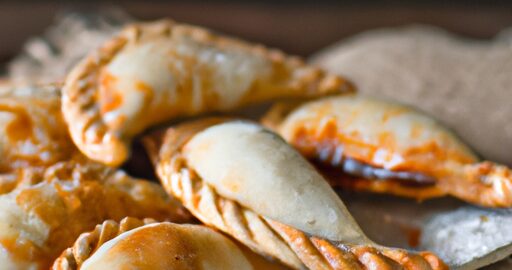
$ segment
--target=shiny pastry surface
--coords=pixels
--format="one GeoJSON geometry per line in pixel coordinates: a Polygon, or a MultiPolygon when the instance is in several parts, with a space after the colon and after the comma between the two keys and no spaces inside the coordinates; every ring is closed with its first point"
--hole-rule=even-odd
{"type": "MultiPolygon", "coordinates": [[[[18,175],[17,181],[22,183],[7,193],[0,195],[0,263],[0,269],[47,269],[58,255],[66,248],[70,246],[81,233],[93,229],[95,225],[107,219],[120,220],[126,216],[143,217],[149,217],[161,220],[186,221],[189,215],[183,210],[178,202],[168,197],[159,185],[150,182],[131,178],[121,171],[116,171],[98,164],[71,162],[58,163],[44,170],[37,170],[32,173],[28,172],[18,175]],[[31,177],[26,180],[22,177],[31,177]]],[[[21,171],[31,171],[30,167],[21,171]]]]}
{"type": "Polygon", "coordinates": [[[215,34],[203,28],[180,24],[167,20],[150,23],[138,24],[128,27],[99,50],[82,61],[68,76],[63,91],[63,112],[74,142],[89,158],[110,165],[120,165],[129,155],[128,145],[131,138],[150,126],[177,118],[208,112],[231,110],[242,106],[280,98],[309,97],[351,91],[353,86],[342,77],[326,74],[321,70],[304,64],[302,60],[262,46],[215,34]]]}
{"type": "Polygon", "coordinates": [[[420,200],[449,194],[471,203],[493,207],[512,207],[512,175],[510,169],[504,166],[489,162],[480,162],[474,153],[451,132],[431,118],[409,107],[381,100],[355,95],[332,97],[306,103],[291,110],[280,105],[271,110],[263,122],[270,126],[305,156],[318,164],[329,177],[333,184],[360,190],[387,193],[416,198],[420,200]]]}
{"type": "Polygon", "coordinates": [[[447,269],[446,265],[431,253],[416,253],[377,245],[365,236],[344,205],[320,174],[297,152],[278,136],[256,124],[240,121],[209,118],[169,128],[164,134],[157,134],[144,139],[156,165],[157,172],[166,190],[181,201],[201,221],[227,233],[259,253],[275,258],[295,269],[361,269],[391,269],[403,267],[414,269],[447,269]]]}
{"type": "Polygon", "coordinates": [[[164,270],[168,269],[179,270],[250,270],[255,269],[236,245],[226,237],[212,229],[204,226],[186,224],[180,225],[168,222],[157,223],[127,218],[119,224],[112,222],[107,222],[97,226],[93,232],[82,234],[79,239],[72,248],[66,250],[53,266],[53,270],[69,270],[80,269],[84,270],[101,269],[115,269],[164,270]],[[89,245],[94,245],[95,249],[91,252],[88,248],[89,245]],[[77,263],[75,257],[80,258],[77,263]]]}

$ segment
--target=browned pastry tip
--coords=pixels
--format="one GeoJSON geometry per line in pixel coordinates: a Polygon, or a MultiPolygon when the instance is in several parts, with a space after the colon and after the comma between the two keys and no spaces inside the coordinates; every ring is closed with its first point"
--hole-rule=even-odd
{"type": "Polygon", "coordinates": [[[452,132],[432,118],[410,107],[388,101],[356,95],[342,95],[304,103],[291,111],[283,109],[282,105],[275,105],[263,119],[263,123],[277,132],[307,158],[316,164],[327,177],[332,185],[354,190],[393,194],[422,200],[442,196],[451,195],[470,203],[488,207],[512,207],[512,174],[509,167],[487,161],[481,162],[474,152],[452,132]]]}
{"type": "Polygon", "coordinates": [[[488,161],[484,161],[478,163],[461,165],[455,164],[442,169],[441,172],[444,176],[439,183],[439,186],[454,196],[471,203],[487,207],[499,207],[508,208],[512,206],[512,171],[509,167],[488,161]]]}
{"type": "MultiPolygon", "coordinates": [[[[172,134],[163,139],[156,165],[156,169],[162,183],[167,191],[180,200],[189,211],[204,223],[214,227],[228,234],[260,254],[274,258],[295,269],[426,269],[447,269],[446,265],[434,255],[429,253],[417,253],[400,249],[384,247],[369,243],[332,242],[321,237],[308,235],[302,231],[259,214],[235,200],[227,198],[219,193],[212,185],[204,181],[194,169],[190,167],[182,153],[184,145],[193,137],[193,133],[202,131],[192,127],[200,127],[202,122],[184,125],[169,129],[168,134],[172,134]]],[[[207,124],[202,127],[210,126],[207,124]]]]}

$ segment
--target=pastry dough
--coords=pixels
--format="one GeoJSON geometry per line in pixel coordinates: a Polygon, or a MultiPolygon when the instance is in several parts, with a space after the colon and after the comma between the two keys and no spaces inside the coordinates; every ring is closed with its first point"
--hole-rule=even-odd
{"type": "Polygon", "coordinates": [[[414,253],[403,250],[384,247],[375,244],[366,237],[335,193],[313,167],[279,137],[258,125],[239,121],[230,121],[223,123],[218,119],[209,119],[182,125],[168,130],[164,135],[155,135],[144,140],[155,162],[157,172],[166,190],[181,200],[185,206],[200,220],[229,234],[259,253],[275,258],[295,269],[388,269],[403,266],[410,269],[446,269],[445,265],[431,253],[414,253]]]}
{"type": "Polygon", "coordinates": [[[63,252],[53,265],[53,270],[102,269],[123,269],[135,267],[140,270],[147,269],[227,269],[285,269],[275,267],[272,263],[259,260],[254,264],[255,260],[248,259],[246,255],[253,256],[239,249],[235,244],[219,233],[207,227],[198,225],[179,225],[167,222],[157,223],[153,220],[140,220],[133,218],[125,218],[119,223],[112,221],[106,221],[102,224],[97,226],[94,231],[82,234],[72,247],[63,252]]]}
{"type": "MultiPolygon", "coordinates": [[[[147,218],[143,220],[131,217],[127,217],[122,219],[119,223],[113,220],[107,220],[95,227],[93,231],[89,232],[85,232],[80,235],[75,242],[72,247],[67,248],[54,262],[52,268],[54,270],[71,270],[80,269],[83,263],[93,255],[102,245],[124,233],[145,225],[158,222],[156,220],[147,218]]],[[[139,241],[138,244],[142,244],[139,241]]]]}
{"type": "Polygon", "coordinates": [[[180,117],[195,115],[206,112],[231,110],[243,106],[280,98],[309,97],[349,91],[353,89],[352,85],[341,77],[327,74],[321,70],[304,64],[299,58],[288,56],[279,51],[214,34],[202,28],[179,24],[166,20],[152,23],[137,24],[127,28],[96,52],[85,59],[71,72],[66,81],[63,93],[63,112],[72,137],[78,148],[90,158],[111,165],[119,165],[128,157],[130,139],[150,126],[180,117]]]}
{"type": "Polygon", "coordinates": [[[429,117],[405,106],[385,101],[354,95],[349,95],[322,99],[306,103],[286,115],[287,109],[281,106],[271,110],[264,122],[275,128],[277,132],[305,156],[319,164],[324,170],[334,184],[354,189],[389,193],[422,199],[450,194],[471,203],[493,207],[512,207],[512,174],[507,167],[489,162],[480,162],[474,153],[451,132],[429,117]],[[350,173],[356,177],[346,176],[350,173]]]}
{"type": "Polygon", "coordinates": [[[70,138],[60,110],[60,87],[51,85],[45,86],[26,86],[26,87],[8,85],[0,87],[0,173],[7,173],[17,168],[32,166],[47,166],[62,160],[68,159],[77,152],[70,138]]]}
{"type": "Polygon", "coordinates": [[[383,97],[414,106],[430,114],[452,129],[467,143],[486,159],[512,166],[512,127],[509,122],[512,112],[510,87],[512,80],[511,28],[504,28],[493,38],[489,37],[474,39],[456,34],[436,27],[421,25],[375,29],[363,32],[320,51],[311,58],[312,62],[332,72],[341,74],[353,80],[358,87],[358,92],[371,96],[383,97]]]}
{"type": "Polygon", "coordinates": [[[25,185],[18,186],[10,192],[0,196],[0,269],[47,269],[58,255],[66,248],[70,246],[80,233],[93,229],[95,225],[107,219],[120,220],[126,216],[149,217],[161,220],[167,219],[175,221],[186,221],[188,216],[176,200],[169,198],[161,188],[156,184],[146,181],[134,179],[121,172],[106,168],[102,165],[94,164],[83,164],[76,162],[60,162],[42,171],[37,171],[25,185]]]}

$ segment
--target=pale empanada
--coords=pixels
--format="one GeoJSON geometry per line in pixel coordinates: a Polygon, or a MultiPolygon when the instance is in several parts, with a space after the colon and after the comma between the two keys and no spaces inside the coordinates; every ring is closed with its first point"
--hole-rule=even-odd
{"type": "Polygon", "coordinates": [[[274,129],[305,156],[318,164],[334,185],[340,185],[346,188],[393,194],[416,198],[420,200],[449,194],[471,203],[492,207],[512,207],[512,174],[507,167],[490,162],[480,162],[476,155],[450,131],[428,116],[406,106],[382,100],[355,95],[347,95],[309,102],[300,106],[288,114],[279,112],[283,107],[279,106],[272,109],[263,121],[274,129]]]}
{"type": "Polygon", "coordinates": [[[72,247],[63,252],[53,265],[53,270],[100,269],[149,269],[154,270],[163,269],[205,269],[237,270],[242,269],[279,269],[269,262],[255,264],[234,243],[224,236],[208,227],[197,225],[179,225],[167,222],[157,223],[153,220],[140,220],[133,218],[125,218],[119,223],[112,221],[107,221],[97,226],[94,231],[82,234],[72,247]]]}
{"type": "Polygon", "coordinates": [[[93,229],[95,225],[107,219],[120,220],[126,216],[149,217],[161,220],[169,219],[175,221],[180,221],[186,219],[187,215],[176,200],[169,198],[161,188],[156,184],[141,180],[134,179],[119,171],[115,171],[98,164],[83,164],[75,162],[62,162],[54,165],[44,170],[36,172],[29,184],[18,186],[10,192],[0,196],[0,269],[48,269],[52,262],[65,248],[69,247],[81,233],[93,229]]]}
{"type": "Polygon", "coordinates": [[[410,269],[446,269],[444,263],[431,253],[416,253],[404,250],[379,246],[365,236],[340,199],[318,172],[296,151],[278,136],[256,124],[237,121],[222,123],[222,119],[209,119],[171,128],[163,135],[145,138],[147,146],[153,157],[157,172],[166,190],[181,200],[185,206],[200,220],[229,234],[259,253],[276,258],[294,269],[391,269],[403,267],[410,269]]]}
{"type": "Polygon", "coordinates": [[[67,128],[61,113],[60,100],[60,87],[51,85],[45,86],[14,86],[8,84],[0,87],[0,174],[9,172],[17,168],[30,167],[45,167],[62,160],[69,159],[73,154],[78,152],[74,146],[68,134],[67,128]]]}
{"type": "Polygon", "coordinates": [[[165,21],[137,25],[128,27],[99,50],[82,61],[68,76],[63,91],[63,112],[73,140],[80,150],[91,159],[110,165],[119,165],[128,157],[131,138],[150,126],[173,119],[207,112],[231,110],[243,106],[280,98],[307,97],[350,91],[352,87],[350,83],[338,76],[326,74],[321,70],[304,64],[299,58],[287,56],[281,52],[212,33],[202,28],[165,21]]]}

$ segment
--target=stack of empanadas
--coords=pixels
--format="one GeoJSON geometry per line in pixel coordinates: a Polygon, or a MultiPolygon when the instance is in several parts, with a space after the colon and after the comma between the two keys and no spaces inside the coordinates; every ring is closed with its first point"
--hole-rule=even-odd
{"type": "Polygon", "coordinates": [[[420,199],[451,195],[471,203],[494,207],[512,206],[512,186],[510,169],[487,161],[481,163],[470,149],[432,119],[407,107],[355,95],[353,85],[342,77],[306,64],[300,59],[272,49],[216,34],[205,29],[166,20],[129,26],[87,57],[70,72],[64,84],[27,88],[11,87],[0,95],[0,269],[175,269],[449,269],[447,265],[432,252],[407,250],[379,245],[366,236],[331,186],[358,191],[383,192],[420,199]],[[132,140],[141,140],[145,146],[161,184],[128,176],[119,166],[129,159],[132,140]],[[247,106],[280,101],[263,119],[261,123],[236,117],[234,110],[247,106]],[[146,132],[157,125],[166,127],[146,132]]]}

